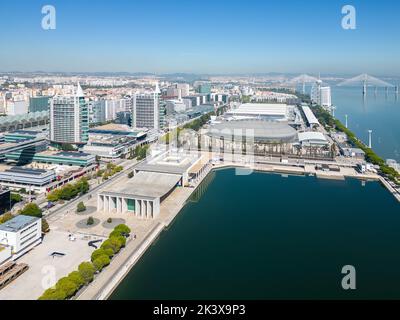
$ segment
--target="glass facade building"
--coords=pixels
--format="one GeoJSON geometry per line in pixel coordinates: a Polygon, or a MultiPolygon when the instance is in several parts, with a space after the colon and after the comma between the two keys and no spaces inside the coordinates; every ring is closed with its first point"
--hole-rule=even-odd
{"type": "Polygon", "coordinates": [[[49,109],[50,97],[48,96],[44,96],[42,97],[31,97],[29,100],[29,112],[31,112],[48,111],[49,109]]]}

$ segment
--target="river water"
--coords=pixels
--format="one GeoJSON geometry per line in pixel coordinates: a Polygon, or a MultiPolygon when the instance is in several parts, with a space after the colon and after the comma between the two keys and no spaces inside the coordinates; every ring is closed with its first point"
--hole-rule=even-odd
{"type": "Polygon", "coordinates": [[[364,187],[360,181],[352,179],[344,181],[321,180],[314,177],[283,176],[256,172],[248,176],[236,176],[234,168],[214,172],[214,178],[201,197],[192,196],[198,202],[189,202],[178,216],[173,224],[144,255],[112,295],[111,299],[315,299],[400,298],[400,205],[378,182],[367,182],[364,187]],[[357,290],[347,292],[341,288],[342,268],[345,264],[355,266],[357,290]]]}
{"type": "Polygon", "coordinates": [[[366,98],[363,98],[361,87],[342,87],[332,86],[332,99],[333,103],[337,108],[334,115],[345,125],[345,115],[348,114],[348,127],[362,140],[368,145],[368,130],[373,130],[372,137],[372,147],[379,155],[385,159],[394,159],[400,163],[400,97],[396,96],[393,88],[390,88],[387,96],[384,88],[379,88],[375,96],[375,88],[368,88],[366,98]]]}

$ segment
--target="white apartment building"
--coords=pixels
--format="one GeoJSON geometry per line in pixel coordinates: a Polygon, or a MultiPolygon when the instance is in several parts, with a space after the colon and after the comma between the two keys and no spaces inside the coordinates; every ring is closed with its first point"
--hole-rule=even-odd
{"type": "Polygon", "coordinates": [[[18,258],[42,242],[41,233],[41,218],[19,215],[5,223],[0,225],[0,244],[11,248],[12,258],[14,260],[18,258]]]}
{"type": "Polygon", "coordinates": [[[329,107],[332,106],[331,93],[331,88],[329,87],[321,87],[320,90],[320,105],[323,106],[329,107]]]}
{"type": "Polygon", "coordinates": [[[75,95],[55,96],[50,103],[50,140],[55,143],[61,144],[65,143],[70,144],[82,144],[86,143],[88,139],[89,121],[89,109],[84,97],[83,91],[79,84],[75,95]]]}
{"type": "Polygon", "coordinates": [[[168,88],[167,89],[167,96],[172,97],[177,97],[182,98],[180,97],[188,96],[190,92],[190,88],[189,84],[181,83],[177,83],[168,88]]]}
{"type": "Polygon", "coordinates": [[[6,104],[6,114],[11,116],[27,114],[28,113],[29,105],[28,101],[23,100],[20,100],[16,101],[7,101],[6,104]]]}
{"type": "Polygon", "coordinates": [[[133,98],[132,124],[133,127],[138,128],[156,129],[157,131],[160,127],[160,112],[159,93],[155,92],[135,94],[133,98]]]}

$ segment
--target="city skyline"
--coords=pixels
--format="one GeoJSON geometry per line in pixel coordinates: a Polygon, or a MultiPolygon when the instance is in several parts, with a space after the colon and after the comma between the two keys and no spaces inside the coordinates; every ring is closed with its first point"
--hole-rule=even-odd
{"type": "Polygon", "coordinates": [[[294,1],[277,2],[255,1],[248,3],[219,1],[215,3],[207,0],[199,7],[193,3],[153,1],[149,3],[138,1],[131,3],[120,1],[112,3],[100,1],[93,7],[91,1],[77,2],[51,1],[56,10],[57,23],[55,30],[44,30],[40,27],[43,16],[41,10],[44,3],[35,0],[0,4],[2,37],[8,49],[0,51],[0,72],[18,71],[25,72],[41,71],[50,72],[123,72],[224,74],[289,73],[357,74],[366,72],[380,76],[399,76],[400,63],[396,58],[400,53],[400,47],[394,40],[400,25],[395,16],[398,3],[389,0],[378,3],[355,1],[351,3],[356,9],[357,24],[355,30],[344,30],[341,25],[343,1],[309,1],[305,4],[294,1]]]}

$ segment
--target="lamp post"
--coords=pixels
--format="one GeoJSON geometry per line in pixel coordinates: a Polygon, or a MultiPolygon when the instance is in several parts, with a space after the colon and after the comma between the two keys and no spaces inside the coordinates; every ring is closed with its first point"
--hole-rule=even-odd
{"type": "Polygon", "coordinates": [[[373,131],[372,130],[368,130],[369,136],[369,148],[372,149],[372,133],[373,131]]]}

